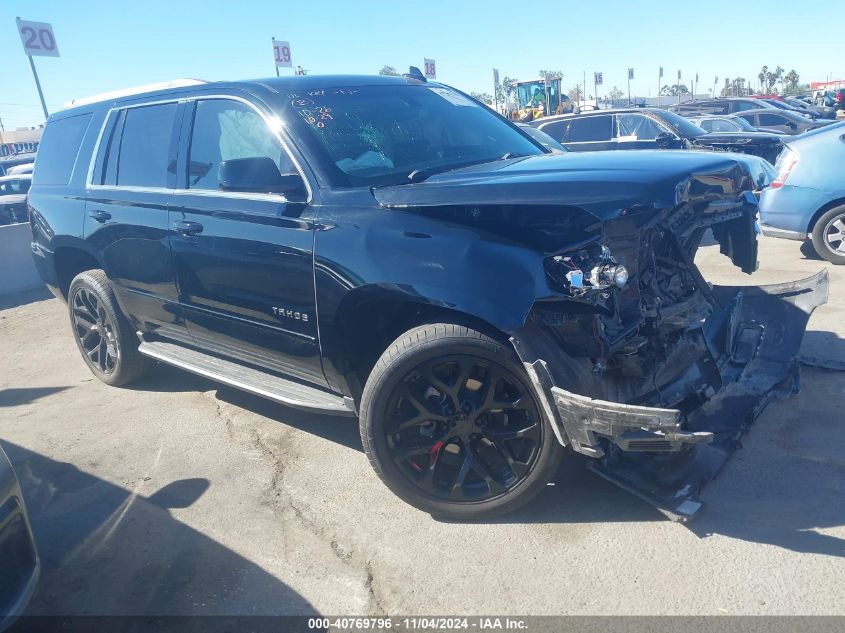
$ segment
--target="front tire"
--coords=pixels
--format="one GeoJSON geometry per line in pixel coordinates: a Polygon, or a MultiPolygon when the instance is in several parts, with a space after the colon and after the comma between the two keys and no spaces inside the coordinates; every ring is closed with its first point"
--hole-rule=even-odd
{"type": "Polygon", "coordinates": [[[418,326],[399,337],[379,358],[363,391],[360,414],[360,429],[365,452],[381,480],[402,500],[437,517],[462,520],[485,518],[509,512],[528,502],[543,489],[557,471],[563,451],[532,390],[528,378],[513,349],[473,329],[447,322],[418,326]]]}
{"type": "Polygon", "coordinates": [[[112,289],[104,271],[97,269],[82,272],[72,280],[68,293],[68,307],[71,325],[77,345],[84,360],[94,375],[104,383],[115,386],[127,385],[145,375],[153,365],[153,361],[138,352],[139,343],[133,329],[119,308],[112,289]]]}
{"type": "Polygon", "coordinates": [[[812,233],[812,240],[813,246],[818,255],[830,262],[836,264],[845,264],[845,204],[828,211],[819,218],[815,224],[812,233]]]}

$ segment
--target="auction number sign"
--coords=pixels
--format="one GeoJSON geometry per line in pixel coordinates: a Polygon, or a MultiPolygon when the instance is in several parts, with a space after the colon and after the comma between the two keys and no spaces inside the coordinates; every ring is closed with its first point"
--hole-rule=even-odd
{"type": "Polygon", "coordinates": [[[25,52],[28,56],[45,56],[60,57],[59,52],[51,24],[46,23],[16,20],[17,26],[25,52]]]}
{"type": "Polygon", "coordinates": [[[274,39],[272,40],[275,65],[278,67],[291,67],[292,65],[291,51],[289,43],[285,41],[279,41],[274,39]]]}
{"type": "Polygon", "coordinates": [[[435,60],[433,59],[424,58],[424,76],[428,79],[436,79],[436,67],[435,60]]]}

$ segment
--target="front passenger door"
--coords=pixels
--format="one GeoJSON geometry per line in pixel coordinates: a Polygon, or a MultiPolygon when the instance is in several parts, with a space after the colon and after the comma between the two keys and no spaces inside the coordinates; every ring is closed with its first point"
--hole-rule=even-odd
{"type": "Polygon", "coordinates": [[[185,135],[180,143],[179,180],[169,215],[174,234],[171,241],[180,300],[189,332],[195,344],[203,349],[324,386],[317,336],[313,271],[313,223],[300,218],[308,205],[304,180],[264,116],[251,104],[232,98],[196,99],[186,113],[185,135]],[[286,197],[279,192],[238,190],[239,184],[227,181],[226,171],[231,165],[261,163],[274,169],[276,176],[299,182],[303,189],[286,197]]]}

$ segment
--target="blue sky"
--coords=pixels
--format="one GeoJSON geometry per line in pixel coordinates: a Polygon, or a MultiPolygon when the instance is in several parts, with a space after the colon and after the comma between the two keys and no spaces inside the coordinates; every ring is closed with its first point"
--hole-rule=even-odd
{"type": "Polygon", "coordinates": [[[701,93],[712,86],[714,76],[755,77],[763,64],[797,70],[803,82],[845,76],[839,29],[845,21],[845,5],[839,0],[820,0],[805,8],[794,0],[739,3],[713,0],[704,3],[606,0],[597,2],[489,0],[419,0],[412,2],[358,0],[254,1],[145,0],[129,3],[112,0],[0,0],[0,116],[7,128],[43,122],[36,90],[15,26],[15,18],[53,23],[61,58],[35,58],[48,106],[53,110],[69,99],[104,91],[179,77],[196,77],[210,80],[252,78],[274,75],[270,37],[291,41],[293,61],[314,73],[375,73],[386,63],[404,72],[411,63],[421,67],[425,56],[436,59],[439,80],[467,91],[492,91],[492,67],[499,67],[501,77],[534,78],[540,68],[563,70],[566,89],[582,81],[582,71],[587,71],[590,92],[592,70],[604,72],[604,93],[615,84],[625,91],[628,65],[636,70],[631,92],[643,96],[656,95],[659,65],[665,68],[664,80],[673,79],[680,68],[686,81],[699,72],[701,93]]]}

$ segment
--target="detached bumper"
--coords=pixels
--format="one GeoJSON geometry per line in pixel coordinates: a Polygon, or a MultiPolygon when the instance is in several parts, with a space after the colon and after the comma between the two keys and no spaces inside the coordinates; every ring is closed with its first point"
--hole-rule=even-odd
{"type": "MultiPolygon", "coordinates": [[[[526,337],[513,340],[534,385],[550,405],[546,407],[561,442],[594,459],[587,466],[598,474],[646,500],[675,520],[688,521],[701,507],[699,496],[702,487],[715,476],[740,444],[739,440],[772,399],[788,397],[799,390],[799,366],[796,359],[811,311],[828,300],[828,276],[825,270],[809,278],[784,284],[744,287],[714,287],[712,291],[719,307],[703,324],[702,332],[711,360],[706,360],[711,379],[715,374],[722,388],[706,394],[702,405],[687,410],[640,406],[587,397],[564,388],[589,392],[601,379],[585,378],[577,363],[554,351],[551,340],[525,332],[526,337]]],[[[689,384],[695,384],[703,363],[691,364],[689,384]]]]}

